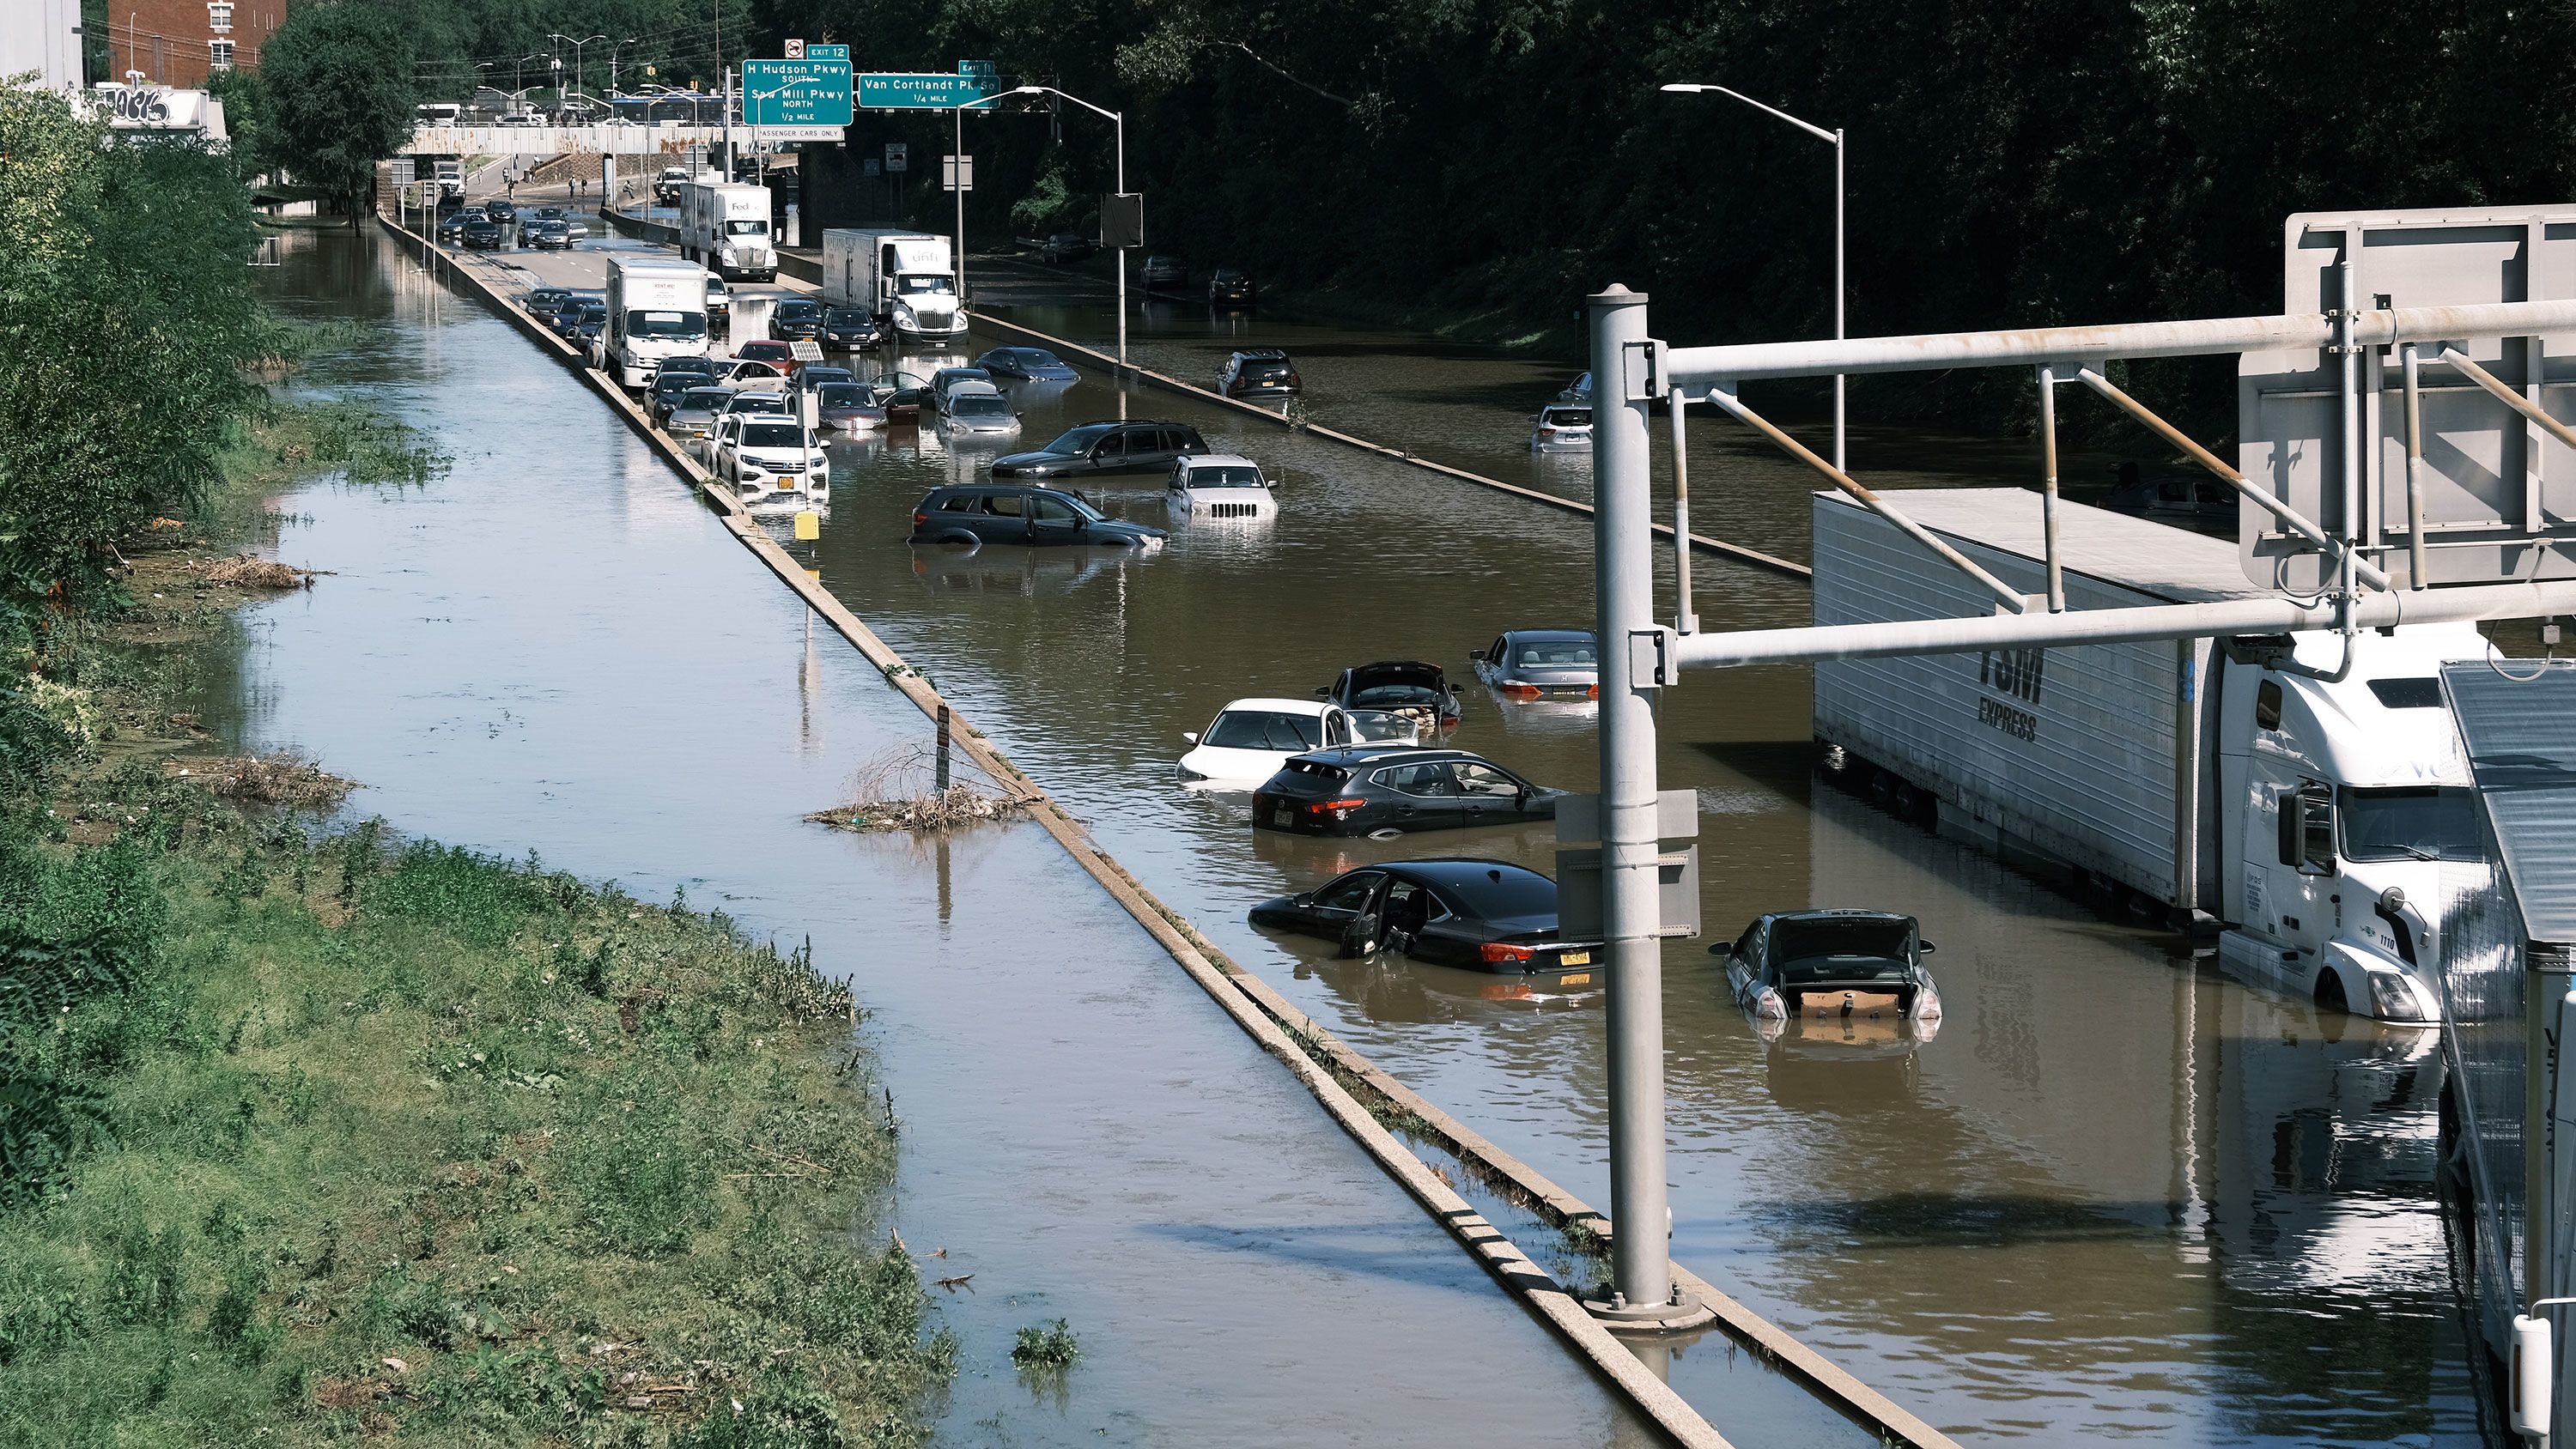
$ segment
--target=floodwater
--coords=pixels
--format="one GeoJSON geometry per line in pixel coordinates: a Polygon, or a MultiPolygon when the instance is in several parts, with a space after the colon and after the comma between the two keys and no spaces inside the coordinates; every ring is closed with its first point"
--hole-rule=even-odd
{"type": "Polygon", "coordinates": [[[371,323],[358,349],[319,360],[308,381],[413,422],[458,455],[453,475],[423,490],[307,488],[287,503],[281,554],[335,571],[319,588],[253,610],[250,646],[207,708],[248,745],[302,748],[367,785],[352,805],[410,831],[620,880],[641,898],[687,897],[791,941],[810,932],[818,961],[854,978],[904,1142],[893,1220],[930,1276],[967,1279],[935,1293],[964,1365],[940,1418],[943,1442],[976,1444],[1650,1443],[1652,1437],[1471,1261],[1034,826],[975,829],[938,844],[844,835],[801,823],[864,761],[927,742],[927,723],[753,561],[594,397],[479,304],[428,278],[372,236],[295,236],[264,285],[288,311],[371,323]],[[1064,1317],[1084,1355],[1062,1382],[1021,1379],[1007,1357],[1018,1328],[1064,1317]]]}
{"type": "MultiPolygon", "coordinates": [[[[1662,784],[1699,792],[1704,916],[1718,941],[1764,910],[1853,904],[1915,913],[1934,942],[1947,1022],[1910,1054],[1767,1045],[1741,1020],[1701,942],[1670,942],[1665,955],[1675,1255],[1889,1395],[1961,1439],[2271,1445],[2480,1443],[2481,1427],[2432,1179],[2439,1062],[2431,1038],[2340,1018],[2225,980],[2171,938],[2096,918],[2064,894],[1815,782],[1803,669],[1697,676],[1662,702],[1662,784]]],[[[910,507],[930,485],[976,477],[992,455],[907,431],[837,444],[832,514],[809,557],[825,581],[1088,825],[1103,845],[1235,958],[1411,1085],[1596,1204],[1608,1207],[1599,992],[1524,992],[1494,978],[1391,961],[1335,961],[1321,943],[1268,937],[1243,922],[1249,904],[1370,860],[1459,852],[1550,866],[1547,826],[1356,842],[1288,840],[1249,829],[1246,797],[1182,789],[1172,762],[1228,698],[1307,693],[1350,664],[1391,657],[1437,661],[1468,687],[1460,744],[1547,784],[1590,789],[1596,752],[1588,706],[1511,706],[1474,684],[1465,655],[1503,629],[1590,621],[1590,523],[1171,395],[1088,378],[1067,388],[1012,388],[1032,448],[1074,422],[1123,415],[1177,419],[1258,460],[1281,482],[1276,523],[1180,529],[1159,554],[990,548],[965,556],[906,547],[910,507]]],[[[1316,419],[1508,478],[1584,493],[1586,462],[1523,452],[1531,414],[1572,369],[1332,325],[1154,309],[1134,336],[1139,357],[1203,377],[1232,345],[1286,344],[1299,359],[1316,419]]],[[[1701,530],[1802,557],[1808,476],[1704,425],[1692,437],[1701,530]]],[[[1738,1443],[1817,1442],[1717,1338],[1673,1358],[1671,1381],[1738,1443]]],[[[2028,460],[2011,448],[1871,432],[1854,436],[1869,482],[1900,486],[2008,477],[2028,460]]],[[[1694,568],[1699,612],[1715,629],[1804,622],[1809,603],[1797,583],[1703,558],[1694,568]]],[[[998,268],[976,279],[981,304],[1098,345],[1114,324],[1057,289],[998,268]]],[[[530,432],[538,461],[587,470],[638,451],[601,422],[530,432]]],[[[1109,512],[1161,524],[1156,485],[1137,478],[1099,485],[1109,512]]],[[[470,367],[519,370],[480,327],[470,367]]],[[[949,360],[934,353],[894,360],[920,376],[949,360]]]]}
{"type": "MultiPolygon", "coordinates": [[[[2101,919],[2055,889],[1814,782],[1806,671],[1788,668],[1695,677],[1662,701],[1661,784],[1699,792],[1704,916],[1716,941],[1767,909],[1869,905],[1921,917],[1949,1011],[1939,1036],[1904,1057],[1764,1045],[1730,1005],[1702,942],[1668,945],[1666,999],[1676,1256],[1935,1424],[1968,1440],[2110,1438],[2203,1444],[2477,1444],[2482,1433],[2433,1177],[2439,1057],[2431,1036],[2344,1019],[2226,980],[2173,938],[2101,919]]],[[[1187,421],[1282,479],[1274,525],[1176,529],[1158,556],[989,548],[967,557],[905,546],[909,507],[931,484],[974,477],[988,456],[906,433],[839,446],[833,514],[816,555],[824,580],[963,705],[1147,884],[1232,954],[1408,1083],[1594,1202],[1607,1206],[1601,1001],[1597,992],[1523,994],[1493,978],[1393,961],[1334,961],[1323,943],[1270,937],[1244,924],[1246,906],[1364,861],[1459,852],[1550,866],[1546,826],[1349,843],[1286,839],[1249,830],[1247,797],[1182,789],[1171,763],[1229,697],[1304,694],[1367,659],[1427,658],[1467,683],[1467,715],[1454,740],[1544,783],[1590,789],[1597,766],[1589,707],[1509,705],[1475,684],[1465,655],[1504,628],[1590,622],[1590,523],[1182,399],[1089,377],[1067,389],[1013,388],[1032,448],[1072,423],[1119,414],[1187,421]]],[[[1314,419],[1514,481],[1588,491],[1587,460],[1528,455],[1529,417],[1572,369],[1342,326],[1154,305],[1131,334],[1140,361],[1201,379],[1236,345],[1285,345],[1299,361],[1314,419]]],[[[1803,558],[1810,475],[1703,422],[1693,434],[1695,518],[1703,530],[1803,558]]],[[[1852,448],[1869,481],[1894,488],[2013,478],[2028,466],[2027,448],[1864,430],[1852,448]]],[[[1797,583],[1703,558],[1693,570],[1699,611],[1714,629],[1804,622],[1809,601],[1797,583]]],[[[1058,335],[1105,346],[1114,321],[1004,266],[977,280],[981,304],[1058,335]]],[[[1704,1352],[1673,1364],[1672,1381],[1728,1432],[1727,1391],[1704,1352]]],[[[1162,523],[1153,483],[1139,478],[1099,486],[1113,514],[1162,523]]]]}

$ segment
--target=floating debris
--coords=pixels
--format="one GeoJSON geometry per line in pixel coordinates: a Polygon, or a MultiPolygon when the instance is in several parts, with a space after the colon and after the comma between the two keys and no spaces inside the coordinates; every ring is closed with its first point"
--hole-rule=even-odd
{"type": "Polygon", "coordinates": [[[943,791],[925,792],[906,798],[865,801],[814,812],[805,817],[810,822],[856,832],[894,831],[933,832],[1013,818],[1025,812],[1027,802],[1017,797],[991,793],[960,782],[943,791]]]}
{"type": "Polygon", "coordinates": [[[169,762],[170,775],[197,780],[217,796],[237,802],[321,809],[334,808],[355,786],[354,782],[332,775],[313,762],[283,751],[265,755],[230,757],[190,757],[169,762]]]}
{"type": "Polygon", "coordinates": [[[309,588],[313,579],[329,572],[296,567],[254,555],[245,554],[198,563],[193,570],[199,581],[218,586],[279,591],[309,588]]]}

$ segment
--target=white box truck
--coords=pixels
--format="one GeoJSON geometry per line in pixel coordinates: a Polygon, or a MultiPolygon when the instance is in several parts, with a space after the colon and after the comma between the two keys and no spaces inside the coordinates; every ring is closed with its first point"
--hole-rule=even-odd
{"type": "MultiPolygon", "coordinates": [[[[1814,670],[1813,730],[1848,777],[1939,828],[2103,900],[2216,919],[2221,959],[2236,974],[2387,1021],[2438,1021],[2444,921],[2454,910],[2443,863],[2479,859],[2473,780],[2439,677],[2446,662],[2489,658],[2485,638],[2469,623],[2363,631],[2348,645],[2338,633],[2020,649],[1819,663],[1814,670]]],[[[1838,493],[1814,500],[1814,622],[1821,625],[1990,615],[1994,600],[1981,586],[1838,493]]],[[[2246,580],[2233,543],[2082,505],[2060,504],[2061,555],[2070,610],[2267,597],[2246,580]]],[[[2016,590],[2045,592],[2041,498],[2027,489],[1907,489],[1892,504],[2016,590]]]]}
{"type": "Polygon", "coordinates": [[[835,228],[824,231],[822,253],[824,300],[831,305],[862,308],[901,339],[934,345],[963,340],[967,330],[966,313],[960,302],[950,238],[883,228],[835,228]]]}
{"type": "Polygon", "coordinates": [[[704,352],[708,343],[707,270],[695,264],[658,256],[613,255],[609,258],[605,293],[607,320],[599,339],[593,345],[592,363],[630,390],[642,390],[667,357],[704,352]]]}
{"type": "Polygon", "coordinates": [[[692,180],[679,188],[679,248],[683,257],[701,264],[728,280],[772,281],[777,268],[770,223],[770,193],[763,186],[692,180]]]}

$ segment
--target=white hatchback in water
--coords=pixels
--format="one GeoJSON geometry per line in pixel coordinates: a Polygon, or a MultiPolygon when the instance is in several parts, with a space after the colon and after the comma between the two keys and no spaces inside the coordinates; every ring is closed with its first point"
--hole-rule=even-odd
{"type": "Polygon", "coordinates": [[[1416,728],[1410,719],[1384,711],[1348,711],[1324,701],[1249,697],[1227,703],[1205,730],[1183,735],[1195,747],[1178,762],[1179,778],[1188,786],[1218,789],[1253,789],[1277,773],[1291,756],[1322,748],[1367,743],[1419,743],[1416,728]]]}

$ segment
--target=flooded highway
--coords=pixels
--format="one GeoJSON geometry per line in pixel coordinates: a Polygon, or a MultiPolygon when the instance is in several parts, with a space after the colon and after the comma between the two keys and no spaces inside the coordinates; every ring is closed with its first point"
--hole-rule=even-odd
{"type": "Polygon", "coordinates": [[[641,899],[687,898],[792,943],[810,931],[818,963],[852,974],[904,1145],[892,1218],[858,1231],[901,1230],[935,1289],[935,1322],[958,1336],[960,1372],[937,1414],[943,1443],[1001,1445],[1543,1442],[1610,1446],[1654,1442],[1639,1423],[1489,1278],[1034,825],[974,829],[937,842],[826,832],[799,817],[838,801],[852,768],[893,746],[927,742],[927,723],[756,565],[596,397],[477,302],[424,275],[375,235],[292,235],[263,286],[284,311],[367,323],[358,348],[316,359],[307,384],[400,415],[457,455],[452,475],[424,490],[310,487],[283,501],[282,554],[334,570],[327,587],[254,608],[238,673],[213,680],[201,709],[231,739],[306,750],[365,785],[350,806],[412,832],[619,880],[641,899]],[[1008,1353],[1019,1328],[1068,1319],[1083,1355],[1062,1381],[1017,1374],[1008,1353]]]}
{"type": "MultiPolygon", "coordinates": [[[[1704,942],[1670,942],[1665,953],[1675,1256],[1928,1420],[1966,1440],[2109,1438],[2188,1444],[2480,1444],[2483,1434],[2432,1175],[2440,1063],[2432,1036],[2319,1011],[2227,980],[2173,937],[2098,918],[2069,896],[1818,782],[1803,668],[1697,676],[1661,703],[1662,785],[1699,793],[1704,917],[1719,941],[1765,910],[1862,905],[1920,916],[1949,1014],[1936,1038],[1909,1052],[1817,1040],[1766,1045],[1731,1004],[1704,942]]],[[[962,450],[911,429],[835,443],[831,516],[807,555],[825,583],[949,694],[1159,896],[1331,1029],[1437,1103],[1596,1204],[1608,1204],[1599,993],[1526,991],[1499,979],[1396,960],[1336,961],[1321,943],[1265,935],[1243,921],[1248,905],[1364,861],[1465,853],[1553,868],[1547,825],[1348,842],[1255,834],[1244,794],[1184,789],[1172,763],[1229,698],[1305,695],[1353,663],[1419,657],[1468,686],[1457,743],[1550,786],[1590,789],[1596,758],[1588,705],[1515,705],[1474,684],[1466,655],[1504,629],[1591,622],[1590,523],[1177,396],[1089,374],[1070,386],[1008,385],[1029,448],[1095,417],[1169,418],[1256,460],[1280,482],[1276,521],[1180,524],[1159,553],[989,547],[969,555],[907,546],[911,507],[932,485],[977,479],[1001,446],[962,450]]],[[[1317,322],[1157,308],[1137,336],[1138,359],[1196,379],[1233,345],[1285,345],[1300,362],[1315,419],[1504,478],[1580,495],[1586,462],[1526,454],[1529,415],[1573,369],[1317,322]]],[[[1701,531],[1803,557],[1809,475],[1710,426],[1693,434],[1701,531]]],[[[2027,449],[1861,433],[1853,456],[1887,486],[2022,478],[2027,449]]],[[[1809,600],[1794,582],[1702,558],[1693,574],[1709,628],[1804,623],[1809,600]]],[[[1018,271],[978,277],[982,305],[1097,346],[1113,321],[1018,271]]],[[[1727,1413],[1740,1357],[1710,1338],[1673,1359],[1671,1381],[1729,1435],[1760,1441],[1727,1413]]],[[[545,476],[642,453],[593,404],[582,425],[526,438],[545,476]]],[[[1111,515],[1163,526],[1158,479],[1091,484],[1111,515]]],[[[477,352],[442,344],[454,366],[519,370],[535,349],[477,323],[477,352]]],[[[1018,894],[1017,912],[1090,911],[1077,882],[1018,894]]],[[[743,756],[741,788],[773,789],[771,749],[743,756]]],[[[598,265],[596,252],[542,262],[550,280],[598,265]]],[[[921,376],[956,359],[933,352],[887,363],[921,376]]],[[[621,474],[638,499],[655,468],[647,457],[621,474]]],[[[633,687],[701,686],[641,669],[633,687]]]]}

